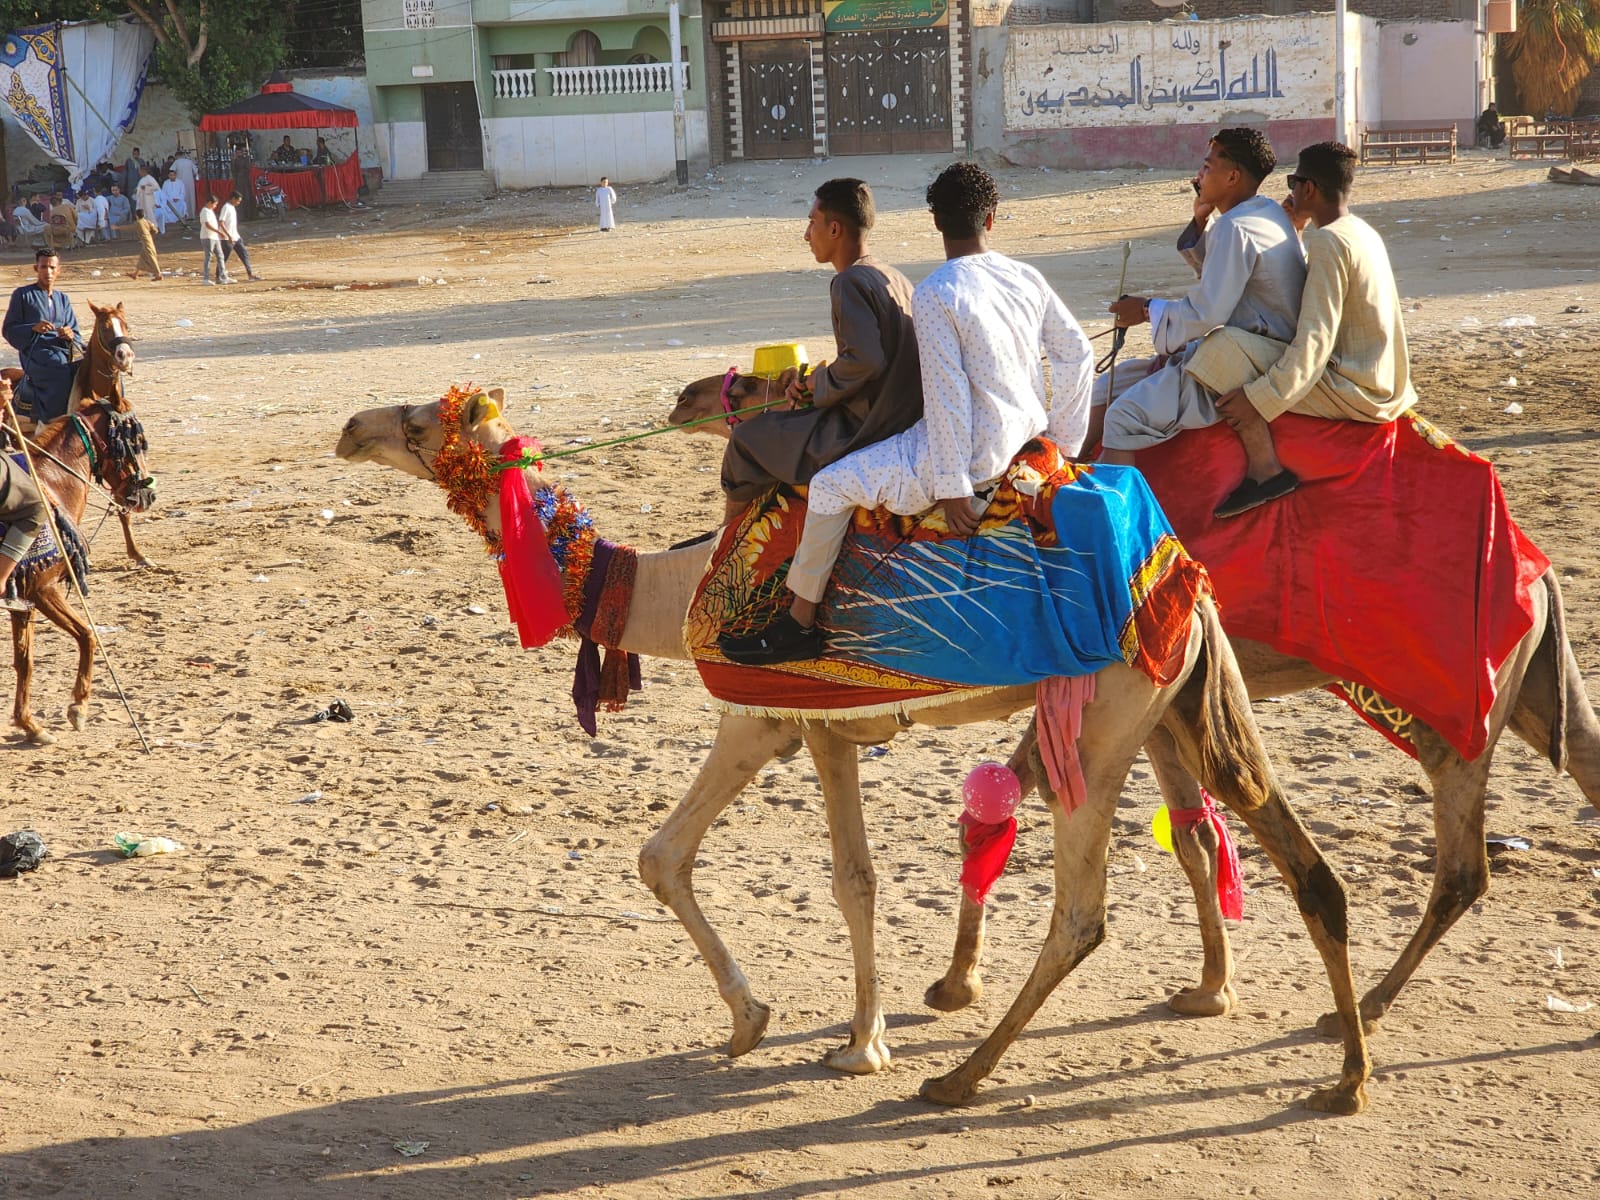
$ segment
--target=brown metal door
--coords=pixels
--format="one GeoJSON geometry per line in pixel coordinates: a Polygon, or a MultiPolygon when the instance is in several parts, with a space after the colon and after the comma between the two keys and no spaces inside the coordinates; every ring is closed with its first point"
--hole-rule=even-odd
{"type": "Polygon", "coordinates": [[[830,154],[941,152],[952,149],[948,31],[936,29],[829,34],[826,51],[830,154]]]}
{"type": "Polygon", "coordinates": [[[424,112],[429,171],[481,171],[483,167],[482,133],[474,86],[469,83],[424,85],[424,112]]]}
{"type": "Polygon", "coordinates": [[[740,53],[740,72],[745,158],[754,159],[811,157],[813,153],[813,111],[810,48],[807,42],[797,39],[742,42],[740,53]]]}

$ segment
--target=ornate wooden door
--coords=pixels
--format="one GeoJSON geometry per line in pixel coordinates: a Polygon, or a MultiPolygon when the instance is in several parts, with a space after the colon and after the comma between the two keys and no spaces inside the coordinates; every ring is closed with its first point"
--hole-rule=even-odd
{"type": "Polygon", "coordinates": [[[483,167],[482,131],[474,87],[469,83],[424,85],[424,113],[429,171],[481,171],[483,167]]]}
{"type": "Polygon", "coordinates": [[[814,129],[810,44],[800,39],[742,42],[740,56],[744,157],[753,159],[812,157],[814,129]]]}
{"type": "Polygon", "coordinates": [[[953,147],[948,32],[942,29],[852,32],[827,35],[826,54],[830,154],[857,154],[949,151],[953,147]]]}

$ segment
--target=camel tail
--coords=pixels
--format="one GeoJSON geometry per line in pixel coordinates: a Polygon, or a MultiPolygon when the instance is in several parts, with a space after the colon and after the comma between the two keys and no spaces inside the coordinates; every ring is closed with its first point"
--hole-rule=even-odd
{"type": "Polygon", "coordinates": [[[1202,621],[1204,678],[1202,686],[1200,755],[1204,783],[1232,806],[1236,803],[1251,811],[1263,804],[1275,789],[1270,766],[1267,762],[1239,670],[1214,602],[1204,598],[1197,607],[1202,621]]]}
{"type": "Polygon", "coordinates": [[[1549,666],[1554,695],[1549,697],[1551,714],[1547,752],[1547,758],[1558,772],[1565,768],[1568,757],[1567,732],[1569,683],[1576,677],[1575,662],[1567,639],[1562,592],[1553,567],[1547,569],[1542,578],[1547,593],[1548,609],[1544,633],[1535,656],[1545,659],[1549,666]]]}

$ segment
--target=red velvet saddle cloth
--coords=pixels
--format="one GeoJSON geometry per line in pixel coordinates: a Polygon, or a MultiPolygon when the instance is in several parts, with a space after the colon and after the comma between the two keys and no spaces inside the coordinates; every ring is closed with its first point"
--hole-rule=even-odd
{"type": "Polygon", "coordinates": [[[1383,426],[1288,415],[1272,422],[1279,457],[1301,480],[1299,491],[1243,515],[1218,522],[1210,514],[1244,476],[1245,460],[1239,439],[1224,425],[1189,432],[1139,455],[1139,462],[1184,546],[1209,571],[1227,632],[1304,659],[1344,682],[1331,688],[1402,749],[1415,753],[1408,734],[1411,715],[1429,725],[1470,761],[1485,749],[1496,671],[1533,624],[1529,591],[1550,563],[1512,521],[1492,464],[1464,450],[1415,414],[1383,426]]]}

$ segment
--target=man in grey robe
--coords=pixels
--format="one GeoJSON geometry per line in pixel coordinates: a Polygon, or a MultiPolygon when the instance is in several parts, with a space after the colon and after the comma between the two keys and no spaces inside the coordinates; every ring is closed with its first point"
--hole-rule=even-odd
{"type": "Polygon", "coordinates": [[[837,273],[829,285],[837,356],[788,386],[792,410],[766,412],[735,426],[723,460],[721,483],[726,497],[726,519],[732,520],[754,499],[776,483],[806,484],[817,471],[847,454],[911,427],[922,415],[921,373],[911,315],[912,284],[899,271],[869,256],[865,242],[876,215],[870,187],[858,179],[829,180],[816,190],[804,236],[816,261],[832,265],[837,273]]]}
{"type": "Polygon", "coordinates": [[[1276,163],[1271,146],[1256,129],[1237,128],[1218,131],[1200,171],[1193,237],[1180,238],[1180,253],[1201,266],[1199,283],[1176,302],[1125,295],[1110,305],[1119,326],[1151,322],[1155,351],[1165,359],[1135,361],[1118,370],[1117,396],[1097,388],[1103,461],[1132,466],[1134,451],[1167,440],[1183,429],[1214,425],[1219,419],[1214,395],[1189,376],[1184,365],[1202,337],[1225,325],[1282,341],[1293,340],[1306,274],[1305,255],[1293,225],[1280,204],[1257,193],[1276,163]]]}

